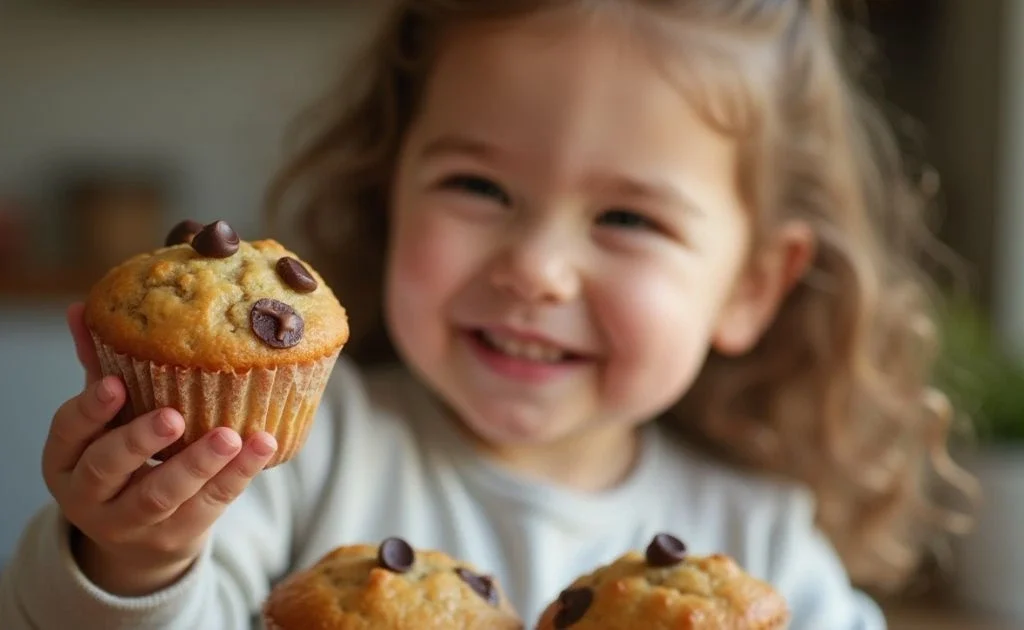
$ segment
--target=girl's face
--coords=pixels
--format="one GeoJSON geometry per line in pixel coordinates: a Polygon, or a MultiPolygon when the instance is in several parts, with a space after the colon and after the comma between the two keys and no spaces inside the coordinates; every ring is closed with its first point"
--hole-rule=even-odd
{"type": "Polygon", "coordinates": [[[736,187],[736,145],[704,124],[668,76],[651,63],[650,50],[611,20],[561,20],[550,17],[521,20],[502,30],[463,30],[449,37],[431,76],[421,107],[402,148],[394,186],[386,299],[388,325],[398,351],[479,438],[495,446],[539,446],[604,434],[620,438],[679,399],[696,376],[711,346],[738,353],[754,343],[773,309],[769,283],[747,281],[748,221],[736,187]]]}

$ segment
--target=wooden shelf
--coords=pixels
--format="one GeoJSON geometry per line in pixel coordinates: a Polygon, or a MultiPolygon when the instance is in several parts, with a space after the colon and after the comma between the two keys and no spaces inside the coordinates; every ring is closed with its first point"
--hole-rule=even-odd
{"type": "Polygon", "coordinates": [[[1013,630],[1020,627],[1012,622],[999,620],[983,614],[941,607],[930,607],[922,605],[886,607],[886,615],[890,630],[1013,630]]]}
{"type": "Polygon", "coordinates": [[[909,596],[883,602],[882,606],[889,624],[889,630],[1018,630],[1022,627],[1019,621],[1009,621],[972,608],[960,600],[946,583],[929,591],[916,596],[909,596]]]}
{"type": "Polygon", "coordinates": [[[92,272],[70,269],[36,270],[0,270],[0,301],[22,303],[62,301],[70,301],[84,298],[93,284],[101,275],[97,272],[92,272]]]}

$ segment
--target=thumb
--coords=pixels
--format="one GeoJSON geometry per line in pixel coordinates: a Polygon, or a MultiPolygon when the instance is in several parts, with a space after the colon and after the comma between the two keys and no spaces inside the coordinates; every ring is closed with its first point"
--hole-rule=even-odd
{"type": "Polygon", "coordinates": [[[84,320],[84,303],[74,303],[67,310],[67,321],[75,346],[77,358],[85,371],[86,382],[87,386],[101,379],[103,375],[93,340],[84,320]]]}

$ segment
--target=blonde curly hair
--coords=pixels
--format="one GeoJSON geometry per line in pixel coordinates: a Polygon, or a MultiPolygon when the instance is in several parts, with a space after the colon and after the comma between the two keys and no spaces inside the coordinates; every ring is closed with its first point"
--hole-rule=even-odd
{"type": "Polygon", "coordinates": [[[929,385],[936,343],[928,285],[918,260],[934,242],[923,220],[926,196],[907,170],[886,117],[861,88],[835,12],[824,0],[396,0],[378,34],[333,91],[309,111],[297,153],[268,191],[271,217],[281,226],[300,226],[308,255],[345,300],[354,333],[347,354],[367,363],[394,359],[381,314],[391,180],[403,136],[414,115],[436,51],[448,29],[482,20],[504,20],[542,10],[617,10],[671,50],[701,40],[700,54],[661,55],[673,65],[687,64],[678,77],[708,122],[739,139],[741,150],[740,186],[758,236],[765,237],[780,220],[799,219],[814,228],[818,246],[810,271],[787,297],[776,320],[755,349],[743,357],[711,356],[693,387],[664,419],[694,442],[737,464],[787,476],[810,486],[818,501],[818,523],[834,543],[856,584],[882,592],[902,587],[932,544],[967,527],[966,515],[940,507],[934,497],[952,487],[969,496],[975,492],[972,480],[951,462],[946,446],[952,414],[945,397],[929,385]]]}

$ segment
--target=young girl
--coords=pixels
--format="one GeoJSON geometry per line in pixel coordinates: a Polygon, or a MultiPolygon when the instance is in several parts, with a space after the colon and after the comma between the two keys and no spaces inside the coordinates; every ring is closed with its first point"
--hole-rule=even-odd
{"type": "Polygon", "coordinates": [[[358,71],[341,84],[314,136],[273,189],[278,207],[296,198],[318,263],[350,310],[355,338],[338,367],[309,441],[297,460],[259,473],[274,445],[268,435],[241,437],[222,429],[145,475],[134,474],[151,455],[180,435],[183,420],[172,409],[146,415],[115,431],[99,431],[125,400],[118,379],[100,378],[78,305],[69,320],[90,384],[56,413],[43,458],[46,481],[57,500],[30,524],[0,592],[0,625],[6,629],[129,628],[204,630],[250,627],[273,582],[338,545],[397,536],[471,561],[497,576],[528,625],[569,580],[666,530],[681,536],[696,553],[725,552],[779,589],[792,607],[794,630],[871,630],[886,626],[877,606],[850,585],[893,590],[909,577],[929,544],[958,523],[931,502],[935,469],[957,481],[945,451],[948,411],[927,383],[932,333],[923,286],[913,263],[921,232],[918,195],[902,175],[890,133],[844,69],[826,0],[400,0],[358,71]]]}

